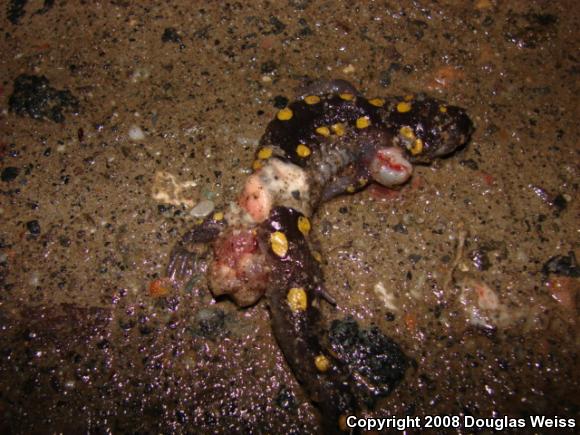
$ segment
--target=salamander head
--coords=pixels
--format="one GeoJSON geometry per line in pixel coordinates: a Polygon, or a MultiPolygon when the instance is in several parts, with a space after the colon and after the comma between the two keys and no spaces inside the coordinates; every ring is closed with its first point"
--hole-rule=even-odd
{"type": "Polygon", "coordinates": [[[386,187],[392,187],[400,185],[406,182],[412,174],[412,164],[404,157],[404,153],[399,147],[386,147],[378,149],[370,161],[369,170],[374,181],[386,187]]]}

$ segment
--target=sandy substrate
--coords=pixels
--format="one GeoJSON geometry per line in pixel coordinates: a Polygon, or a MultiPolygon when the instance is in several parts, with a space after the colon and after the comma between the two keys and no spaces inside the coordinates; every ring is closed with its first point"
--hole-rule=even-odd
{"type": "Polygon", "coordinates": [[[234,199],[249,171],[256,145],[269,120],[306,78],[347,78],[368,96],[426,93],[466,108],[477,127],[468,148],[430,167],[418,167],[412,182],[397,194],[376,188],[329,202],[316,214],[313,231],[322,244],[327,284],[339,307],[322,306],[327,320],[352,316],[364,325],[375,325],[401,345],[413,363],[401,385],[367,415],[423,416],[434,414],[485,417],[545,415],[579,419],[578,312],[578,159],[578,7],[575,1],[528,1],[350,2],[294,0],[279,2],[80,2],[11,0],[2,3],[0,50],[0,423],[1,433],[122,432],[312,433],[318,428],[316,411],[289,370],[271,334],[265,303],[241,311],[227,300],[214,301],[206,288],[194,282],[163,297],[151,297],[149,283],[163,275],[171,247],[194,221],[189,207],[204,199],[219,205],[234,199]],[[154,198],[152,191],[160,172],[165,183],[182,183],[178,197],[154,198]]]}

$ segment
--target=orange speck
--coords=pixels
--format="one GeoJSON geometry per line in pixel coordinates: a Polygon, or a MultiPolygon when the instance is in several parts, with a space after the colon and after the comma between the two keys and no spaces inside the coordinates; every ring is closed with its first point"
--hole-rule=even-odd
{"type": "Polygon", "coordinates": [[[47,42],[45,43],[43,43],[32,47],[37,51],[45,51],[50,49],[51,47],[49,43],[47,42]]]}
{"type": "Polygon", "coordinates": [[[152,281],[149,285],[149,295],[156,298],[163,297],[167,296],[170,292],[172,286],[169,278],[159,278],[152,281]]]}
{"type": "Polygon", "coordinates": [[[408,330],[413,331],[417,328],[416,327],[417,320],[415,315],[411,313],[406,313],[404,316],[404,321],[406,326],[408,330]]]}
{"type": "Polygon", "coordinates": [[[487,186],[491,186],[494,184],[495,180],[495,179],[491,174],[484,172],[479,172],[479,174],[483,181],[487,186]]]}

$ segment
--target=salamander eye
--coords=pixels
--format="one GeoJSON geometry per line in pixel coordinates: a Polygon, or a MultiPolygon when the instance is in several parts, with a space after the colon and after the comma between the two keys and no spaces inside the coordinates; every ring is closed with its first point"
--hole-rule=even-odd
{"type": "Polygon", "coordinates": [[[406,160],[401,149],[393,147],[378,149],[370,164],[370,172],[374,180],[385,187],[390,187],[402,184],[412,175],[412,166],[410,162],[406,160]]]}

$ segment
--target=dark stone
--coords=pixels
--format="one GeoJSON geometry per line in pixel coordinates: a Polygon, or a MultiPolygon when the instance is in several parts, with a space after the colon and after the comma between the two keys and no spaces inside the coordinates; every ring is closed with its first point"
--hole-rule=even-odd
{"type": "Polygon", "coordinates": [[[574,252],[571,250],[567,256],[561,255],[550,258],[543,266],[542,271],[545,275],[552,274],[561,276],[574,277],[580,277],[580,269],[578,266],[574,252]]]}
{"type": "Polygon", "coordinates": [[[34,119],[47,119],[59,123],[64,121],[63,111],[68,108],[77,114],[79,108],[79,102],[77,98],[73,96],[71,92],[67,90],[60,90],[50,87],[48,79],[43,76],[38,76],[22,74],[15,79],[13,92],[9,99],[9,105],[10,111],[20,116],[28,116],[34,119]]]}
{"type": "Polygon", "coordinates": [[[261,64],[261,73],[264,74],[269,74],[274,72],[277,68],[276,64],[274,61],[270,60],[271,61],[267,61],[261,64]]]}
{"type": "Polygon", "coordinates": [[[162,39],[162,42],[166,43],[168,42],[177,43],[181,49],[185,47],[181,38],[176,29],[172,27],[169,27],[165,29],[161,39],[162,39]]]}
{"type": "Polygon", "coordinates": [[[284,97],[285,96],[277,95],[279,96],[275,96],[273,100],[274,106],[275,107],[279,109],[286,107],[289,101],[288,98],[284,97]]]}
{"type": "Polygon", "coordinates": [[[274,35],[277,35],[283,32],[286,27],[286,25],[276,17],[274,16],[270,16],[269,21],[272,26],[271,31],[274,35]]]}
{"type": "Polygon", "coordinates": [[[484,249],[475,249],[470,253],[470,257],[473,263],[478,270],[483,271],[488,270],[491,265],[487,251],[484,249]]]}
{"type": "Polygon", "coordinates": [[[193,331],[195,335],[199,335],[205,338],[213,339],[224,333],[225,321],[225,313],[220,308],[203,308],[196,313],[195,318],[196,325],[193,331]]]}
{"type": "Polygon", "coordinates": [[[553,206],[556,208],[557,212],[561,212],[565,210],[567,207],[567,202],[563,195],[562,194],[558,194],[553,200],[553,206]]]}
{"type": "Polygon", "coordinates": [[[463,166],[465,166],[473,170],[478,170],[479,168],[478,164],[475,160],[471,159],[467,159],[465,160],[461,160],[459,163],[463,166]]]}
{"type": "Polygon", "coordinates": [[[296,400],[295,397],[290,389],[283,385],[280,389],[276,397],[276,404],[281,408],[286,410],[288,409],[295,408],[296,404],[296,400]]]}
{"type": "Polygon", "coordinates": [[[0,177],[3,182],[8,182],[12,181],[17,177],[19,173],[19,169],[16,167],[7,167],[3,169],[0,177]]]}
{"type": "Polygon", "coordinates": [[[393,230],[398,233],[404,234],[408,234],[408,231],[405,225],[401,223],[399,223],[393,226],[393,230]]]}
{"type": "Polygon", "coordinates": [[[38,220],[31,220],[26,223],[27,230],[31,233],[30,234],[36,235],[40,234],[41,230],[40,224],[39,224],[38,220]]]}
{"type": "Polygon", "coordinates": [[[358,374],[352,378],[357,379],[356,386],[358,391],[371,405],[377,397],[388,395],[402,379],[409,364],[408,360],[398,344],[385,335],[376,327],[361,330],[355,320],[351,318],[333,321],[329,333],[329,340],[333,351],[338,358],[348,366],[350,372],[358,374]]]}
{"type": "Polygon", "coordinates": [[[7,17],[10,22],[15,25],[19,24],[20,19],[24,16],[25,12],[25,7],[28,0],[10,0],[7,12],[7,17]]]}

